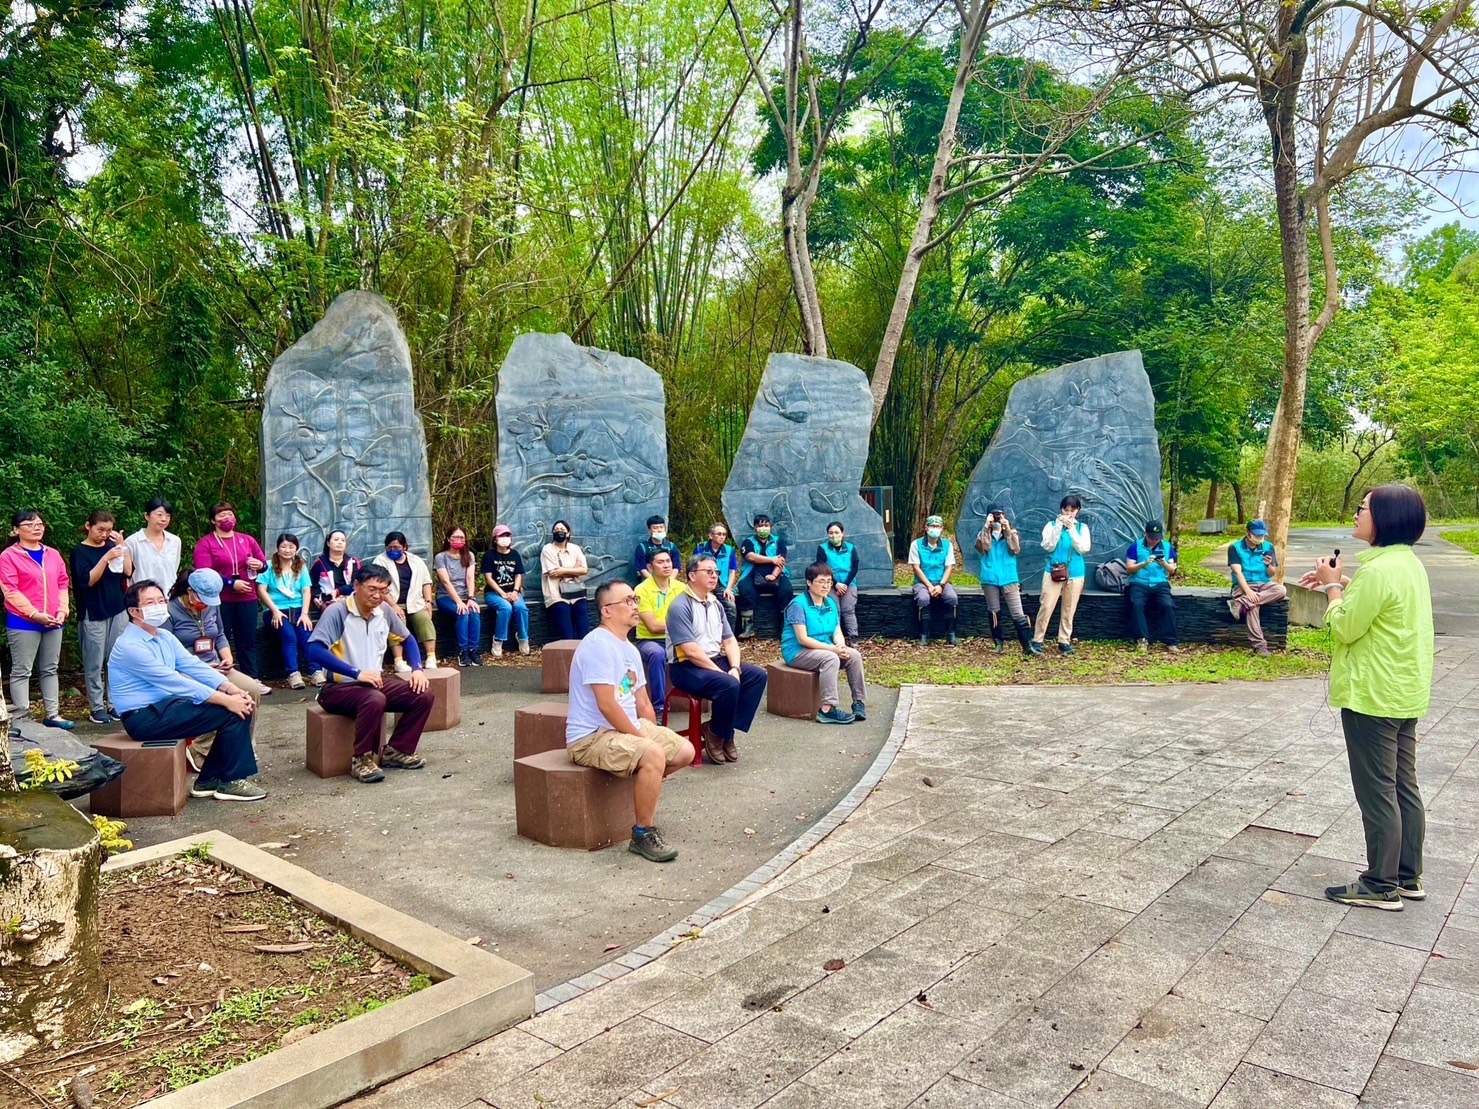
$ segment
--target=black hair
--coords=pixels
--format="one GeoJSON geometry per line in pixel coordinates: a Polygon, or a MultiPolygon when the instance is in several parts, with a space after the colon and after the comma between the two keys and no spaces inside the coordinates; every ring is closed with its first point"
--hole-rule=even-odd
{"type": "Polygon", "coordinates": [[[83,531],[87,531],[97,524],[105,522],[116,524],[116,518],[114,514],[104,509],[100,509],[92,512],[88,517],[84,526],[83,531]]]}
{"type": "Polygon", "coordinates": [[[620,579],[611,579],[599,585],[595,591],[594,600],[598,612],[604,604],[608,603],[607,599],[614,588],[620,585],[628,584],[620,579]]]}
{"type": "Polygon", "coordinates": [[[551,526],[551,535],[557,529],[563,526],[568,534],[573,534],[573,530],[568,522],[562,519],[557,519],[551,526]]]}
{"type": "Polygon", "coordinates": [[[829,564],[824,562],[817,562],[810,565],[806,568],[805,575],[806,582],[809,584],[813,583],[816,579],[822,576],[834,577],[834,572],[829,564]]]}
{"type": "Polygon", "coordinates": [[[362,564],[354,578],[354,585],[366,584],[373,581],[387,583],[391,583],[391,574],[380,565],[372,563],[362,564]]]}
{"type": "Polygon", "coordinates": [[[284,532],[277,536],[270,559],[272,572],[280,578],[290,575],[295,579],[300,576],[306,565],[306,561],[302,552],[302,544],[300,538],[292,533],[284,532]],[[291,542],[298,549],[287,567],[280,566],[280,556],[277,549],[283,542],[291,542]]]}
{"type": "Polygon", "coordinates": [[[183,569],[179,573],[175,582],[168,593],[168,599],[173,600],[184,596],[190,589],[189,578],[193,571],[189,569],[183,569]]]}
{"type": "Polygon", "coordinates": [[[151,578],[133,582],[125,593],[125,608],[141,608],[140,599],[143,593],[150,589],[157,589],[163,594],[165,589],[151,578]]]}
{"type": "Polygon", "coordinates": [[[325,534],[321,555],[322,561],[327,565],[330,561],[330,552],[328,544],[330,538],[335,534],[339,534],[345,537],[346,544],[344,556],[346,560],[351,556],[348,547],[348,534],[344,529],[338,528],[333,528],[325,534]]]}
{"type": "Polygon", "coordinates": [[[659,557],[667,557],[672,564],[673,560],[671,552],[666,549],[658,549],[649,556],[649,563],[659,557]]]}
{"type": "Polygon", "coordinates": [[[1415,544],[1425,531],[1427,516],[1424,500],[1418,491],[1405,484],[1395,483],[1373,488],[1368,495],[1368,510],[1371,514],[1375,535],[1372,541],[1373,546],[1410,545],[1415,544]]]}
{"type": "Polygon", "coordinates": [[[827,523],[826,531],[830,532],[830,529],[835,526],[845,534],[846,534],[846,528],[844,524],[841,520],[834,520],[827,523]]]}
{"type": "Polygon", "coordinates": [[[765,513],[759,513],[754,516],[752,523],[752,526],[757,526],[762,523],[773,523],[769,515],[765,513]]]}
{"type": "Polygon", "coordinates": [[[147,502],[145,508],[145,514],[146,516],[158,509],[162,508],[168,512],[172,518],[175,512],[173,505],[166,499],[159,497],[154,497],[147,502]]]}
{"type": "Polygon", "coordinates": [[[392,542],[400,542],[405,548],[409,549],[409,543],[404,533],[400,531],[392,531],[386,534],[383,542],[383,546],[388,548],[392,542]]]}
{"type": "Polygon", "coordinates": [[[700,555],[689,564],[689,576],[705,562],[713,563],[717,572],[717,560],[711,555],[700,555]]]}
{"type": "Polygon", "coordinates": [[[646,525],[649,529],[654,526],[659,525],[666,525],[666,519],[661,515],[655,514],[646,519],[646,525]]]}
{"type": "Polygon", "coordinates": [[[1081,509],[1082,505],[1081,499],[1076,495],[1070,494],[1063,497],[1060,503],[1060,511],[1068,508],[1081,509]]]}

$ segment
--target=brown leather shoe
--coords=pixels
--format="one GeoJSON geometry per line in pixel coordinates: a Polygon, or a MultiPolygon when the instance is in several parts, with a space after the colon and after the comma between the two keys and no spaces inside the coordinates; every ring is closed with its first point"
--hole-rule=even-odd
{"type": "Polygon", "coordinates": [[[733,739],[724,742],[723,747],[723,753],[729,762],[737,762],[741,759],[733,739]]]}
{"type": "Polygon", "coordinates": [[[707,726],[704,726],[702,732],[706,756],[711,763],[722,764],[728,761],[724,749],[724,742],[714,735],[707,726]]]}

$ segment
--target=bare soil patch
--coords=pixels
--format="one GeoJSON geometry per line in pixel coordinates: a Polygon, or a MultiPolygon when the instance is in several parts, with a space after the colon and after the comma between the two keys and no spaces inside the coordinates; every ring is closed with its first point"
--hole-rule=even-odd
{"type": "Polygon", "coordinates": [[[73,1105],[73,1083],[85,1083],[97,1109],[121,1109],[191,1084],[258,1057],[330,1025],[357,1016],[429,985],[430,981],[277,892],[211,862],[201,851],[154,865],[116,872],[104,877],[100,905],[108,999],[87,1040],[30,1052],[0,1072],[0,1109],[73,1105]]]}

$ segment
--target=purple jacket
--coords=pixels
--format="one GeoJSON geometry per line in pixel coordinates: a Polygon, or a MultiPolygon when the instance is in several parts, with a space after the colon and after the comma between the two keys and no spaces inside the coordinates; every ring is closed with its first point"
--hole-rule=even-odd
{"type": "Polygon", "coordinates": [[[193,564],[195,569],[210,568],[215,570],[223,577],[224,587],[221,597],[223,603],[257,604],[256,573],[247,566],[247,558],[255,558],[266,564],[266,557],[256,540],[242,532],[235,532],[223,539],[212,531],[200,539],[194,547],[193,564]],[[237,578],[248,582],[253,586],[249,592],[242,593],[233,590],[233,583],[237,578]]]}

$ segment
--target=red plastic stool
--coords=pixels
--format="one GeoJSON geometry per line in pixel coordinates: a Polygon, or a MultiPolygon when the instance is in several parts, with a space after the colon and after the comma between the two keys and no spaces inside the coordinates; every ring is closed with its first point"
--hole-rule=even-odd
{"type": "Polygon", "coordinates": [[[702,765],[704,761],[704,748],[702,732],[704,701],[675,688],[670,688],[667,699],[662,705],[659,722],[662,726],[667,727],[670,708],[676,698],[680,698],[688,703],[689,725],[686,735],[695,752],[695,760],[693,765],[702,765]]]}

